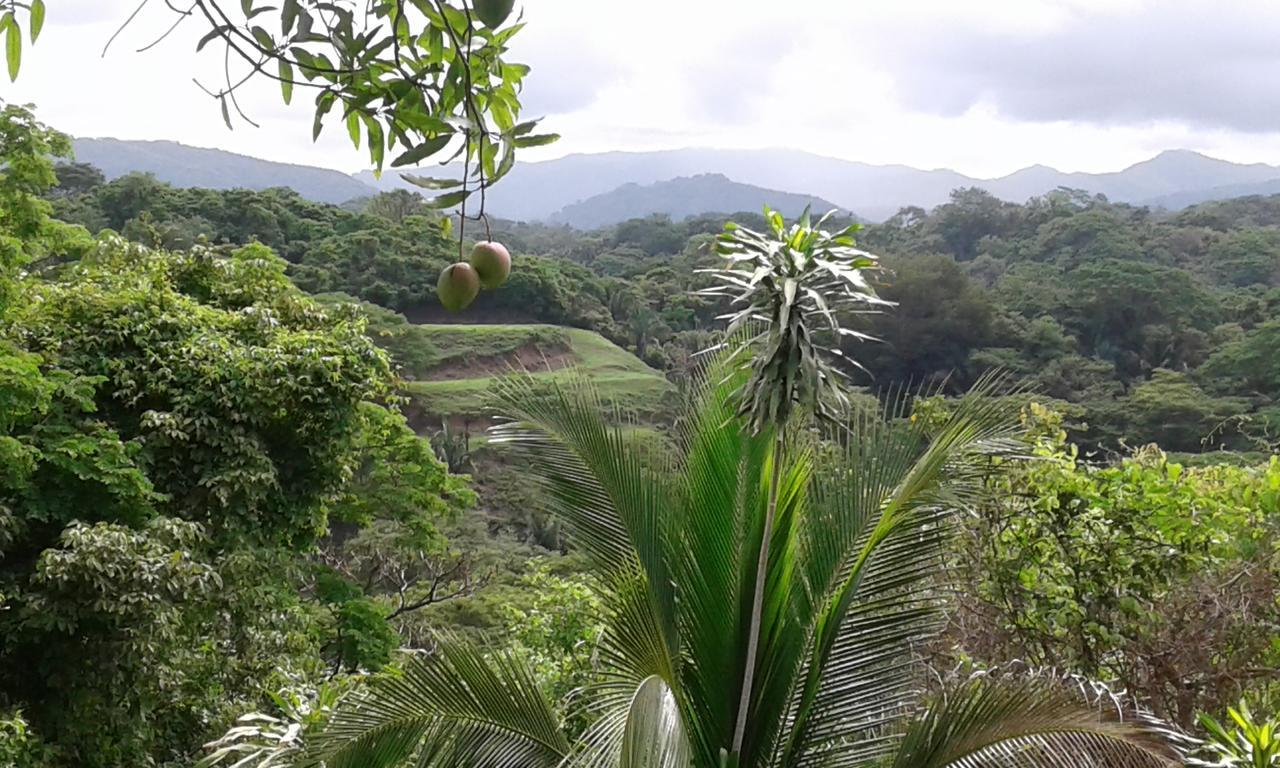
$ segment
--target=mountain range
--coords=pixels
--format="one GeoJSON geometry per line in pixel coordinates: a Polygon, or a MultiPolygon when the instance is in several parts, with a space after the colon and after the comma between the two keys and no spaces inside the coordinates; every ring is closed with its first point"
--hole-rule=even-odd
{"type": "Polygon", "coordinates": [[[152,173],[158,180],[180,187],[199,187],[215,189],[245,188],[258,190],[282,186],[290,187],[306,198],[314,201],[339,204],[358,197],[376,194],[376,190],[348,175],[336,170],[274,162],[220,150],[193,147],[170,141],[138,141],[107,138],[77,138],[73,143],[76,161],[95,165],[110,179],[132,172],[152,173]]]}
{"type": "Polygon", "coordinates": [[[648,184],[626,183],[613,190],[564,207],[547,219],[552,223],[566,224],[579,229],[594,229],[635,217],[637,212],[664,214],[677,221],[695,215],[706,213],[732,213],[742,211],[758,211],[765,202],[785,216],[795,218],[807,207],[822,212],[841,207],[823,199],[801,194],[779,191],[733,181],[721,174],[701,174],[648,184]]]}
{"type": "MultiPolygon", "coordinates": [[[[883,220],[905,205],[930,208],[946,201],[952,189],[978,186],[1003,199],[1019,202],[1063,186],[1103,194],[1113,200],[1174,210],[1204,201],[1249,195],[1280,193],[1280,167],[1263,164],[1236,164],[1187,150],[1170,150],[1119,171],[1104,173],[1067,173],[1038,164],[995,179],[979,179],[945,169],[924,170],[902,165],[877,165],[833,158],[796,150],[683,149],[646,152],[615,152],[570,155],[547,161],[520,162],[486,197],[491,214],[515,220],[564,222],[583,227],[601,226],[632,217],[664,212],[678,218],[689,214],[758,209],[767,202],[785,211],[812,201],[815,207],[834,206],[868,220],[883,220]]],[[[312,200],[337,203],[399,187],[422,192],[391,171],[376,179],[368,170],[349,176],[333,170],[278,163],[217,150],[195,148],[168,141],[128,141],[112,139],[76,139],[77,160],[98,166],[110,179],[131,171],[147,171],[174,185],[220,188],[288,186],[312,200]]],[[[448,176],[446,172],[424,170],[417,172],[448,176]]]]}

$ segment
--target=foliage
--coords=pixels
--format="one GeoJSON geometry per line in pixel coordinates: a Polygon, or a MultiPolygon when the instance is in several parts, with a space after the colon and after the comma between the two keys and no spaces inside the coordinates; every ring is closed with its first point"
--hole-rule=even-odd
{"type": "MultiPolygon", "coordinates": [[[[882,343],[860,350],[859,359],[884,382],[924,382],[942,373],[965,369],[971,351],[988,345],[991,335],[993,308],[983,289],[968,278],[959,265],[948,256],[928,255],[889,260],[884,263],[888,274],[877,290],[880,296],[895,306],[894,311],[877,314],[867,319],[865,330],[882,343]]],[[[1037,340],[1028,339],[1023,348],[1029,348],[1037,340]]]]}
{"type": "MultiPolygon", "coordinates": [[[[569,743],[527,664],[507,650],[486,654],[466,643],[444,639],[435,653],[412,660],[402,674],[374,681],[367,692],[338,710],[316,747],[329,765],[400,765],[413,758],[419,764],[574,765],[869,765],[915,743],[888,738],[914,697],[912,666],[901,664],[936,615],[934,584],[950,521],[995,457],[1016,451],[1018,429],[1008,407],[989,397],[990,382],[965,400],[936,428],[922,420],[889,422],[872,413],[852,418],[838,443],[825,446],[799,436],[782,456],[780,504],[767,576],[758,687],[751,689],[745,743],[737,755],[730,752],[749,636],[755,556],[761,545],[774,436],[735,418],[737,391],[748,374],[722,366],[709,372],[697,406],[683,422],[682,449],[674,456],[638,448],[600,418],[600,405],[587,387],[559,388],[554,398],[532,397],[533,381],[513,381],[504,391],[504,405],[517,418],[499,437],[540,460],[540,482],[599,581],[604,628],[600,643],[601,682],[587,689],[589,710],[599,718],[576,746],[569,743]]],[[[1164,765],[1171,755],[1153,732],[1134,721],[1121,725],[1064,706],[1041,718],[1028,718],[1022,706],[991,710],[978,704],[963,717],[992,738],[992,749],[1042,757],[1027,764],[1047,764],[1051,755],[1031,749],[1061,737],[1075,753],[1124,754],[1136,764],[1164,765]]],[[[955,718],[961,702],[1002,695],[983,686],[924,719],[955,718]]],[[[963,743],[959,735],[940,740],[948,751],[963,743]]],[[[965,765],[964,751],[939,764],[965,765]]]]}
{"type": "Polygon", "coordinates": [[[239,768],[286,768],[305,753],[304,736],[308,730],[318,729],[326,722],[343,691],[344,686],[326,682],[314,688],[294,685],[270,696],[276,714],[252,713],[238,717],[235,725],[220,738],[205,745],[210,752],[196,764],[196,768],[211,768],[229,763],[239,768]]]}
{"type": "Polygon", "coordinates": [[[390,662],[392,653],[400,644],[399,636],[388,622],[386,613],[372,600],[361,596],[341,602],[336,608],[335,615],[337,630],[332,652],[335,659],[335,667],[349,671],[366,670],[378,670],[390,662]]]}
{"type": "MultiPolygon", "coordinates": [[[[71,151],[70,138],[38,122],[29,107],[0,103],[0,311],[9,300],[9,281],[15,270],[49,255],[50,250],[72,248],[78,232],[72,228],[62,226],[49,220],[50,204],[40,197],[55,181],[51,157],[66,157],[71,151]]],[[[16,29],[10,21],[9,29],[16,29]]]]}
{"type": "MultiPolygon", "coordinates": [[[[392,166],[414,165],[437,156],[460,157],[476,166],[459,180],[422,180],[426,188],[453,189],[436,199],[437,207],[451,207],[501,178],[513,166],[516,148],[547,144],[558,138],[555,134],[532,135],[538,121],[520,122],[519,90],[529,67],[505,60],[508,43],[524,24],[508,23],[507,15],[474,14],[472,4],[447,0],[380,0],[363,7],[359,3],[316,0],[286,0],[278,6],[251,0],[233,4],[218,0],[195,0],[189,8],[167,7],[177,17],[160,40],[182,25],[199,24],[207,30],[197,45],[198,52],[213,42],[222,49],[226,82],[212,88],[196,83],[219,103],[223,119],[230,130],[233,113],[253,125],[236,100],[238,90],[254,79],[277,81],[284,103],[290,103],[296,89],[315,91],[313,139],[320,134],[327,116],[336,108],[357,150],[364,138],[373,166],[381,172],[388,152],[400,147],[392,166]],[[270,24],[261,18],[265,13],[279,22],[270,24]]],[[[45,0],[0,2],[0,33],[5,34],[9,76],[16,80],[21,56],[21,33],[16,13],[26,9],[31,42],[35,42],[44,20],[45,0]]],[[[127,27],[148,4],[145,0],[122,24],[127,27]]]]}
{"type": "MultiPolygon", "coordinates": [[[[0,192],[15,203],[0,215],[0,240],[21,246],[3,272],[6,300],[0,311],[0,704],[24,718],[6,720],[6,744],[37,765],[105,766],[180,763],[237,712],[261,706],[263,687],[274,688],[280,675],[318,676],[327,625],[319,607],[299,593],[303,553],[328,532],[329,517],[386,516],[429,536],[435,519],[469,498],[387,403],[396,384],[387,357],[364,335],[364,317],[352,309],[325,310],[290,284],[283,262],[260,244],[219,254],[206,248],[174,253],[144,247],[108,234],[94,242],[81,230],[44,219],[48,204],[31,198],[53,179],[48,155],[64,141],[12,107],[3,137],[4,177],[0,192]],[[384,472],[362,472],[363,462],[391,463],[384,472]]],[[[378,655],[367,642],[360,653],[378,655]]]]}
{"type": "Polygon", "coordinates": [[[1200,721],[1210,738],[1205,750],[1213,757],[1201,765],[1228,768],[1273,768],[1280,765],[1280,723],[1274,721],[1256,722],[1247,705],[1241,702],[1237,708],[1229,708],[1228,713],[1233,725],[1230,730],[1209,715],[1202,715],[1200,721]]]}
{"type": "MultiPolygon", "coordinates": [[[[167,254],[109,239],[59,279],[30,284],[28,301],[13,312],[12,325],[26,349],[96,382],[88,407],[99,421],[145,455],[141,459],[166,511],[207,524],[212,535],[282,540],[303,547],[324,529],[324,506],[337,494],[353,456],[353,442],[361,427],[359,403],[384,398],[390,393],[389,363],[365,337],[359,316],[330,317],[298,293],[283,275],[283,265],[262,246],[250,246],[225,259],[199,249],[187,254],[167,254]]],[[[56,492],[38,494],[41,505],[59,497],[56,492]]],[[[43,513],[65,519],[69,511],[43,513]]]]}
{"type": "Polygon", "coordinates": [[[1257,393],[1273,401],[1280,397],[1280,320],[1270,320],[1257,326],[1241,337],[1221,347],[1212,354],[1201,370],[1202,378],[1220,391],[1257,393]]]}
{"type": "Polygon", "coordinates": [[[596,585],[586,578],[559,576],[542,564],[520,579],[517,587],[531,595],[527,605],[504,605],[505,620],[510,632],[513,650],[526,659],[546,697],[554,704],[568,734],[572,737],[580,736],[591,723],[591,715],[578,706],[576,697],[594,681],[596,651],[603,629],[599,619],[604,611],[596,585]]]}
{"type": "Polygon", "coordinates": [[[955,650],[992,662],[1020,659],[1036,665],[1054,665],[1118,683],[1153,706],[1157,714],[1191,727],[1199,710],[1218,711],[1247,692],[1274,706],[1280,614],[1273,592],[1279,582],[1280,458],[1260,466],[1211,465],[1191,468],[1172,462],[1154,446],[1110,465],[1090,466],[1065,441],[1059,416],[1033,403],[1026,417],[1039,435],[1038,459],[991,481],[955,557],[973,586],[952,623],[955,650]]]}
{"type": "Polygon", "coordinates": [[[865,335],[841,326],[838,318],[849,312],[882,305],[863,273],[877,268],[877,257],[856,248],[853,236],[859,225],[850,225],[832,234],[822,228],[834,211],[812,224],[808,211],[789,228],[780,214],[765,208],[770,233],[764,235],[731,222],[717,241],[717,250],[727,261],[727,267],[711,273],[722,286],[704,291],[705,295],[729,298],[734,311],[725,334],[731,338],[759,324],[759,332],[745,336],[737,350],[741,363],[753,371],[743,391],[742,413],[750,415],[753,430],[786,424],[795,407],[807,408],[823,417],[834,415],[846,404],[839,381],[843,373],[826,359],[829,355],[843,356],[837,347],[843,335],[865,340],[865,335]],[[832,338],[823,344],[824,332],[832,338]]]}
{"type": "Polygon", "coordinates": [[[47,764],[51,757],[37,735],[31,732],[29,724],[20,710],[0,713],[0,764],[9,768],[38,768],[47,764]]]}
{"type": "MultiPolygon", "coordinates": [[[[1267,261],[1280,220],[1274,202],[1211,204],[1173,216],[1157,216],[1087,195],[1054,193],[1019,205],[964,198],[963,213],[975,229],[952,244],[942,233],[959,224],[960,209],[911,210],[858,232],[862,245],[882,253],[888,270],[874,282],[878,294],[901,305],[900,311],[868,315],[849,327],[888,342],[855,350],[879,389],[943,380],[953,394],[992,368],[1016,371],[1077,412],[1070,436],[1088,446],[1110,449],[1156,441],[1194,450],[1212,433],[1212,448],[1250,449],[1277,397],[1268,377],[1268,323],[1280,301],[1264,268],[1224,271],[1217,259],[1267,261]],[[1205,394],[1166,379],[1153,391],[1140,388],[1166,370],[1185,377],[1205,394]],[[1175,383],[1173,397],[1191,407],[1161,410],[1161,389],[1175,383]]],[[[710,216],[677,221],[650,216],[589,233],[554,226],[493,222],[493,235],[510,245],[518,265],[508,286],[483,296],[470,312],[479,321],[552,323],[593,330],[679,380],[693,372],[696,353],[714,343],[715,317],[735,309],[722,297],[695,294],[716,284],[705,270],[720,267],[712,235],[722,225],[710,216]]],[[[345,293],[422,321],[444,319],[432,294],[431,278],[458,256],[430,218],[406,212],[398,224],[383,217],[308,202],[285,190],[247,191],[176,190],[152,181],[128,177],[52,197],[57,215],[95,229],[108,226],[153,244],[184,248],[203,237],[214,247],[259,239],[286,258],[291,279],[306,290],[345,293]]],[[[387,326],[387,346],[411,373],[427,370],[398,341],[415,335],[387,326]]],[[[733,216],[742,226],[767,232],[770,223],[757,213],[733,216]]]]}
{"type": "Polygon", "coordinates": [[[454,432],[446,420],[442,425],[442,429],[431,436],[431,446],[437,458],[453,473],[462,473],[471,467],[471,455],[469,447],[469,433],[465,431],[461,434],[454,432]]]}
{"type": "Polygon", "coordinates": [[[343,522],[365,526],[376,520],[394,521],[407,526],[426,540],[433,535],[433,521],[454,516],[474,502],[474,496],[467,487],[465,478],[449,474],[449,469],[438,460],[429,442],[408,429],[402,415],[371,403],[362,403],[359,407],[361,422],[356,454],[351,460],[341,493],[329,506],[331,516],[343,522]]]}

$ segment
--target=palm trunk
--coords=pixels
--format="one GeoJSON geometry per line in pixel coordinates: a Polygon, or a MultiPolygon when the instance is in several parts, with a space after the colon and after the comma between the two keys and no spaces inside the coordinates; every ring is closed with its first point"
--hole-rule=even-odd
{"type": "Polygon", "coordinates": [[[757,565],[745,667],[743,673],[743,681],[737,714],[731,753],[736,764],[742,749],[754,681],[756,661],[761,630],[763,601],[772,534],[776,515],[784,450],[784,425],[779,425],[773,448],[771,473],[767,507],[757,565]]]}

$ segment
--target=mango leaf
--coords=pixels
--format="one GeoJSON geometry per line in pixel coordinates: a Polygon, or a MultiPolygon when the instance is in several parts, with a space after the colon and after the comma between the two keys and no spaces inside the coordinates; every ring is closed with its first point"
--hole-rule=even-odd
{"type": "Polygon", "coordinates": [[[44,0],[32,0],[30,8],[30,29],[29,31],[31,43],[35,43],[42,29],[44,22],[46,9],[44,0]]]}
{"type": "Polygon", "coordinates": [[[323,118],[332,107],[335,102],[335,97],[333,92],[325,91],[317,96],[315,116],[313,123],[313,141],[318,137],[323,127],[323,118]]]}
{"type": "Polygon", "coordinates": [[[282,35],[289,35],[297,19],[299,12],[299,5],[298,0],[285,0],[282,6],[281,17],[282,35]]]}
{"type": "Polygon", "coordinates": [[[354,110],[347,114],[346,121],[347,129],[352,142],[356,149],[360,149],[360,113],[354,110]]]}
{"type": "Polygon", "coordinates": [[[281,58],[279,61],[279,74],[283,100],[287,105],[291,102],[293,87],[293,68],[288,60],[281,58]]]}
{"type": "Polygon", "coordinates": [[[407,165],[415,165],[445,148],[455,134],[444,134],[427,140],[421,144],[408,150],[397,157],[392,163],[392,167],[399,167],[407,165]]]}
{"type": "Polygon", "coordinates": [[[433,209],[444,209],[453,207],[459,205],[473,193],[473,190],[461,190],[448,193],[426,200],[426,206],[433,209]]]}
{"type": "Polygon", "coordinates": [[[197,52],[201,51],[208,43],[218,38],[229,28],[225,25],[219,25],[203,36],[197,44],[196,49],[197,52]]]}
{"type": "Polygon", "coordinates": [[[510,171],[514,164],[515,156],[515,145],[509,141],[504,141],[503,144],[504,149],[503,154],[495,173],[492,174],[489,180],[489,184],[492,184],[505,176],[510,171]]]}
{"type": "Polygon", "coordinates": [[[514,139],[515,147],[524,148],[548,145],[560,139],[560,134],[542,134],[538,135],[521,136],[514,139]]]}
{"type": "Polygon", "coordinates": [[[254,26],[251,30],[252,35],[260,47],[267,51],[274,50],[274,42],[269,34],[262,27],[254,26]]]}
{"type": "Polygon", "coordinates": [[[511,128],[510,135],[518,137],[531,133],[540,121],[539,119],[520,123],[511,128]]]}
{"type": "Polygon", "coordinates": [[[5,28],[6,38],[6,56],[8,71],[11,81],[15,81],[19,71],[21,55],[21,32],[12,11],[6,13],[0,23],[5,28]]]}
{"type": "Polygon", "coordinates": [[[448,189],[460,186],[463,182],[459,179],[449,179],[426,177],[409,174],[401,174],[400,178],[406,182],[427,189],[448,189]]]}

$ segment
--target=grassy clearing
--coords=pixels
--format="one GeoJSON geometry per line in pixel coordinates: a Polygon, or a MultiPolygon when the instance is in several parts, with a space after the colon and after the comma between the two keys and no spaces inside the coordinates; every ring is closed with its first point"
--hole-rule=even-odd
{"type": "Polygon", "coordinates": [[[674,398],[673,388],[660,373],[650,368],[632,354],[594,333],[584,330],[542,325],[514,326],[419,325],[412,328],[434,348],[433,358],[440,361],[425,372],[422,380],[408,382],[406,387],[413,404],[424,413],[448,417],[483,417],[488,414],[496,375],[429,381],[432,371],[446,370],[451,360],[460,365],[472,364],[478,358],[511,356],[523,349],[555,347],[567,348],[572,354],[572,367],[551,371],[536,371],[531,375],[547,382],[568,380],[583,375],[599,392],[605,403],[632,419],[651,422],[669,414],[674,398]]]}

